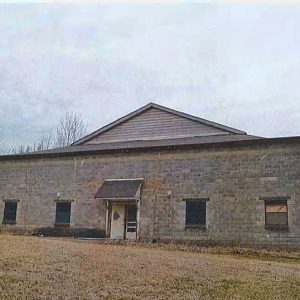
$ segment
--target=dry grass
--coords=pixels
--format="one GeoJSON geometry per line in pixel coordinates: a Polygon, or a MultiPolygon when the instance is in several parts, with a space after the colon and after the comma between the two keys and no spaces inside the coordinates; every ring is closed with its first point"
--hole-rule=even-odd
{"type": "Polygon", "coordinates": [[[238,246],[200,246],[196,244],[191,243],[189,244],[179,243],[175,241],[174,242],[170,241],[172,242],[153,244],[148,244],[148,246],[153,247],[159,247],[157,248],[173,251],[175,250],[187,252],[191,252],[208,254],[212,254],[231,255],[237,257],[243,258],[247,258],[266,261],[290,262],[293,263],[300,263],[300,252],[292,251],[286,249],[280,248],[276,249],[250,248],[238,246]]]}
{"type": "MultiPolygon", "coordinates": [[[[67,239],[56,239],[0,235],[0,299],[256,299],[300,299],[300,267],[298,254],[285,254],[281,256],[292,255],[295,259],[282,262],[279,254],[271,254],[273,260],[258,260],[251,254],[251,258],[245,257],[244,253],[238,253],[238,258],[228,251],[228,255],[214,254],[221,252],[221,248],[213,248],[207,251],[212,253],[201,253],[205,250],[198,251],[171,245],[146,247],[138,245],[115,245],[67,239]]],[[[264,259],[267,259],[267,253],[264,253],[264,259]]]]}

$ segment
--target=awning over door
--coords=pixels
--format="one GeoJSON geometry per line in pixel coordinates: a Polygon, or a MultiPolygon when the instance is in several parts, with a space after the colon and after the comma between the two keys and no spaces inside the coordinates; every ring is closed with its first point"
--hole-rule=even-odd
{"type": "Polygon", "coordinates": [[[138,178],[140,179],[106,179],[100,188],[97,192],[95,196],[96,199],[109,199],[113,200],[114,199],[118,200],[127,199],[139,199],[140,189],[140,188],[143,183],[143,179],[138,178]]]}

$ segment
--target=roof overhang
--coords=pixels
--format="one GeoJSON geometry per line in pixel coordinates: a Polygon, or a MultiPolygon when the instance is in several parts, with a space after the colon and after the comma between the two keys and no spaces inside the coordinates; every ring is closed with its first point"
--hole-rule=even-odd
{"type": "Polygon", "coordinates": [[[6,155],[0,155],[0,161],[33,159],[60,157],[73,157],[93,155],[138,152],[144,152],[170,150],[197,149],[227,148],[242,147],[254,147],[282,145],[295,144],[300,145],[300,136],[273,138],[263,138],[245,135],[241,136],[235,135],[223,135],[221,140],[217,140],[218,136],[215,136],[207,138],[200,138],[179,139],[159,141],[144,141],[125,143],[119,143],[85,146],[70,146],[59,149],[54,149],[22,154],[6,155]]]}

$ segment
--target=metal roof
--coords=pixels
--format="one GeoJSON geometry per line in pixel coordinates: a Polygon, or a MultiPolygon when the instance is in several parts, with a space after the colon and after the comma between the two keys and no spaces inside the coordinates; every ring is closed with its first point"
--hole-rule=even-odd
{"type": "Polygon", "coordinates": [[[78,155],[85,154],[101,153],[124,152],[132,150],[144,150],[170,148],[176,148],[200,145],[222,144],[223,143],[247,141],[264,140],[263,138],[249,135],[232,135],[220,135],[201,137],[195,137],[181,138],[157,140],[150,140],[132,141],[111,143],[87,145],[71,146],[53,149],[21,154],[5,155],[0,156],[0,160],[9,159],[28,158],[32,158],[56,156],[78,155]]]}
{"type": "Polygon", "coordinates": [[[95,196],[95,198],[99,199],[136,199],[139,190],[143,182],[143,179],[139,178],[137,179],[108,179],[104,181],[102,185],[97,192],[95,196]]]}
{"type": "Polygon", "coordinates": [[[61,157],[87,155],[95,155],[109,153],[116,153],[150,151],[155,151],[167,149],[192,149],[220,147],[250,146],[252,147],[262,145],[273,145],[278,144],[285,145],[289,143],[300,143],[300,136],[272,138],[264,138],[248,135],[221,135],[219,136],[200,137],[160,140],[123,142],[91,145],[72,146],[48,150],[34,152],[21,154],[5,155],[0,155],[0,161],[23,159],[29,159],[53,157],[61,157]]]}

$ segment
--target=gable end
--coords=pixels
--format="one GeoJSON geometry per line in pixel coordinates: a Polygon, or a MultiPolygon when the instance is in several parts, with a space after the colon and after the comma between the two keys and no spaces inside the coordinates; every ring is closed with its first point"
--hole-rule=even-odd
{"type": "Polygon", "coordinates": [[[210,121],[193,116],[171,109],[152,103],[149,104],[107,125],[76,142],[72,145],[86,145],[113,142],[119,142],[139,140],[156,140],[172,138],[178,138],[200,136],[206,136],[232,134],[246,134],[245,132],[210,121]]]}

